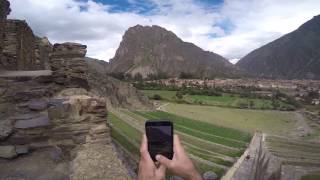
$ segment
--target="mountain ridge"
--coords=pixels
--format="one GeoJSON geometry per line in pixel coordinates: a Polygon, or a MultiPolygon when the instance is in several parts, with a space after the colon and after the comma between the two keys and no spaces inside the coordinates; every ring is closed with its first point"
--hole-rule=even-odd
{"type": "Polygon", "coordinates": [[[259,77],[287,79],[320,79],[320,15],[316,15],[310,20],[301,25],[299,28],[277,39],[254,50],[244,57],[239,60],[235,65],[247,71],[251,74],[259,77]]]}
{"type": "Polygon", "coordinates": [[[115,56],[110,60],[109,67],[109,71],[112,73],[120,73],[129,74],[133,76],[140,73],[144,79],[151,75],[163,74],[168,77],[177,77],[184,73],[196,78],[213,77],[219,76],[224,77],[234,77],[239,75],[240,71],[224,57],[213,52],[205,51],[192,43],[185,42],[172,32],[167,30],[166,29],[156,25],[150,26],[145,26],[137,25],[129,28],[125,33],[119,47],[116,52],[115,56]]]}

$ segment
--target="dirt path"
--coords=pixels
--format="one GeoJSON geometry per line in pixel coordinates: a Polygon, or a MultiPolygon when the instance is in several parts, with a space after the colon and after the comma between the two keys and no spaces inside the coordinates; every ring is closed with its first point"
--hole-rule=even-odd
{"type": "Polygon", "coordinates": [[[303,137],[307,135],[308,134],[309,134],[313,133],[313,129],[308,125],[305,118],[301,112],[297,111],[296,113],[295,111],[295,116],[297,121],[296,124],[296,128],[292,134],[294,136],[299,137],[303,137]]]}
{"type": "Polygon", "coordinates": [[[163,104],[158,107],[157,106],[157,110],[162,111],[166,111],[165,108],[165,106],[169,105],[171,103],[166,103],[164,104],[163,104]]]}

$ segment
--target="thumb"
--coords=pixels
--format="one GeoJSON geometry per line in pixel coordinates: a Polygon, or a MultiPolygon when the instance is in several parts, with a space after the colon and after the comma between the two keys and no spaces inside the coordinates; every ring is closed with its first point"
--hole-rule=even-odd
{"type": "Polygon", "coordinates": [[[156,155],[156,160],[166,167],[169,168],[171,167],[171,160],[170,160],[164,156],[160,155],[156,155]]]}

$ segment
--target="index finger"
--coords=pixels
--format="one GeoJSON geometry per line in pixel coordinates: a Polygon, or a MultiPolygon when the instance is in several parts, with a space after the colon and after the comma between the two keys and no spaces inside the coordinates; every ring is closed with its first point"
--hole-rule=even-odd
{"type": "Polygon", "coordinates": [[[173,149],[175,154],[178,155],[184,152],[184,151],[179,138],[178,135],[175,134],[174,137],[173,149]]]}
{"type": "Polygon", "coordinates": [[[147,159],[149,155],[148,148],[147,138],[145,134],[143,134],[140,148],[140,153],[142,158],[147,159]]]}

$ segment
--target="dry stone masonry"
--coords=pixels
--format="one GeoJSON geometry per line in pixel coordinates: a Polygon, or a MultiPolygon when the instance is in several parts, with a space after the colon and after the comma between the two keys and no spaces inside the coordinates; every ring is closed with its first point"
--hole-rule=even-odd
{"type": "Polygon", "coordinates": [[[105,99],[97,96],[90,91],[88,80],[88,68],[85,60],[86,46],[74,43],[66,43],[51,45],[47,38],[27,39],[26,34],[32,35],[31,29],[20,21],[10,20],[6,22],[16,31],[10,31],[10,37],[6,36],[4,51],[5,56],[12,58],[9,64],[3,65],[9,59],[1,59],[1,67],[7,70],[18,70],[32,68],[46,68],[51,69],[52,73],[45,75],[34,72],[32,76],[24,76],[20,73],[16,76],[0,77],[0,175],[6,179],[70,179],[129,179],[126,169],[117,157],[111,141],[107,119],[107,111],[105,99]],[[31,54],[25,53],[19,54],[17,50],[28,51],[27,46],[32,47],[31,54]],[[22,40],[26,40],[25,44],[19,46],[15,43],[22,40]],[[24,61],[19,60],[19,57],[24,57],[24,61]],[[28,169],[22,164],[28,164],[28,169]]]}
{"type": "Polygon", "coordinates": [[[1,0],[0,3],[1,6],[0,13],[0,70],[35,70],[48,69],[48,57],[52,50],[52,46],[46,38],[40,38],[35,36],[32,30],[29,26],[26,21],[22,20],[7,20],[6,17],[10,11],[9,7],[10,3],[5,0],[1,0]]]}

